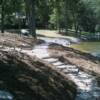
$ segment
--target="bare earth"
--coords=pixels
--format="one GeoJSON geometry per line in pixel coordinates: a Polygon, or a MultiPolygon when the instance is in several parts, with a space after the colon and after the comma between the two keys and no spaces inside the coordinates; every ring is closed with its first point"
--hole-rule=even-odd
{"type": "MultiPolygon", "coordinates": [[[[35,40],[31,37],[28,37],[15,35],[11,35],[7,33],[6,32],[4,36],[0,36],[0,45],[1,43],[0,52],[0,100],[1,100],[1,96],[3,98],[5,98],[3,92],[7,92],[11,94],[13,98],[13,100],[53,100],[72,100],[75,98],[76,92],[76,85],[68,78],[63,76],[58,72],[53,69],[50,65],[42,61],[36,57],[27,55],[27,54],[16,51],[16,48],[19,47],[24,50],[28,50],[32,51],[33,45],[34,47],[33,41],[35,40]],[[15,50],[9,51],[10,50],[6,51],[3,50],[7,47],[11,48],[15,48],[15,50]],[[3,97],[2,95],[3,93],[3,97]]],[[[41,43],[40,39],[39,41],[38,39],[37,43],[41,43]]]]}
{"type": "MultiPolygon", "coordinates": [[[[49,51],[51,54],[51,56],[56,56],[60,58],[60,57],[64,57],[62,58],[67,61],[67,60],[71,63],[78,66],[79,67],[85,70],[85,71],[89,70],[87,71],[94,71],[92,72],[99,74],[100,76],[100,59],[94,57],[89,54],[81,52],[77,50],[71,49],[66,47],[66,48],[59,45],[60,46],[56,45],[51,45],[49,51]]],[[[40,40],[34,41],[34,40],[31,36],[29,37],[17,35],[15,34],[5,33],[3,37],[1,33],[0,38],[0,46],[1,44],[4,48],[6,46],[16,48],[14,47],[18,47],[22,49],[32,50],[33,46],[37,43],[37,44],[45,41],[40,40]]]]}

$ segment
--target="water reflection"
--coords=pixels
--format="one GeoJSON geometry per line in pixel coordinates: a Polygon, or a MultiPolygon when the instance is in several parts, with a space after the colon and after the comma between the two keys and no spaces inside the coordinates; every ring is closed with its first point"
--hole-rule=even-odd
{"type": "Polygon", "coordinates": [[[100,53],[90,53],[94,56],[96,56],[100,57],[100,53]]]}
{"type": "Polygon", "coordinates": [[[0,89],[0,100],[13,100],[13,95],[6,91],[1,91],[0,89]]]}
{"type": "Polygon", "coordinates": [[[90,53],[94,55],[95,56],[99,56],[100,58],[100,42],[82,42],[78,44],[74,44],[70,46],[76,49],[81,51],[90,53]]]}

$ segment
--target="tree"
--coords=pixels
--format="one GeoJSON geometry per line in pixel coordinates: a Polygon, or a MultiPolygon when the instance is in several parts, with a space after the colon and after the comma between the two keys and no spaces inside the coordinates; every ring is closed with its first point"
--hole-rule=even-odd
{"type": "Polygon", "coordinates": [[[4,33],[4,29],[7,28],[4,26],[8,25],[6,26],[12,25],[14,17],[16,16],[12,15],[16,13],[16,12],[20,12],[22,9],[22,5],[23,1],[22,3],[23,0],[19,0],[21,1],[17,0],[18,1],[13,0],[6,0],[8,1],[4,0],[0,0],[1,12],[1,32],[4,33]]]}
{"type": "Polygon", "coordinates": [[[64,6],[63,8],[64,4],[63,0],[53,0],[52,3],[52,8],[53,6],[52,12],[50,16],[50,20],[49,21],[52,26],[59,31],[60,34],[61,28],[64,28],[65,24],[64,17],[64,8],[63,10],[64,6]]]}
{"type": "Polygon", "coordinates": [[[35,20],[35,0],[25,0],[26,5],[26,9],[29,11],[27,11],[28,23],[30,31],[30,33],[35,39],[36,37],[36,33],[35,20]]]}
{"type": "Polygon", "coordinates": [[[80,8],[78,12],[78,18],[79,16],[78,21],[79,25],[81,26],[84,31],[89,32],[95,32],[95,28],[97,23],[96,16],[93,9],[91,7],[87,7],[87,5],[85,4],[80,4],[80,8]]]}
{"type": "Polygon", "coordinates": [[[50,0],[36,0],[35,9],[36,7],[36,22],[37,20],[36,24],[38,28],[48,28],[49,26],[49,20],[51,12],[52,9],[50,0]]]}
{"type": "Polygon", "coordinates": [[[4,13],[5,8],[4,3],[5,5],[5,0],[1,0],[0,2],[1,6],[1,32],[4,33],[4,24],[5,12],[4,13]]]}

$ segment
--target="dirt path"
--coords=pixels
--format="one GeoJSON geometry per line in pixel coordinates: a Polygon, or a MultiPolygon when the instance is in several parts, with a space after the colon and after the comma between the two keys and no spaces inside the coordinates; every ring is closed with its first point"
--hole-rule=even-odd
{"type": "Polygon", "coordinates": [[[47,43],[45,44],[39,45],[34,47],[33,51],[33,55],[34,54],[41,59],[51,64],[52,64],[53,67],[63,73],[68,77],[70,77],[71,80],[74,81],[77,86],[77,95],[75,100],[99,100],[100,98],[100,87],[98,87],[97,82],[94,76],[90,75],[89,74],[84,72],[80,70],[79,69],[77,66],[69,64],[66,64],[61,61],[58,60],[60,59],[52,57],[49,55],[48,48],[49,43],[47,43]]]}

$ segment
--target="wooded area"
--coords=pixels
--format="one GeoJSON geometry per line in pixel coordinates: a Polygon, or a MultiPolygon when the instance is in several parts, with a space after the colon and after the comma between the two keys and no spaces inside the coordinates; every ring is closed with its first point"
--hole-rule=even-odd
{"type": "Polygon", "coordinates": [[[12,0],[0,0],[0,8],[1,18],[0,25],[2,33],[4,32],[4,29],[13,29],[30,28],[30,32],[35,38],[36,36],[35,28],[42,29],[60,30],[59,31],[60,33],[63,29],[66,34],[68,31],[69,30],[74,30],[76,34],[74,35],[78,36],[79,34],[77,33],[83,31],[93,33],[100,31],[100,7],[99,9],[100,4],[100,0],[61,0],[16,0],[18,1],[12,0]]]}

